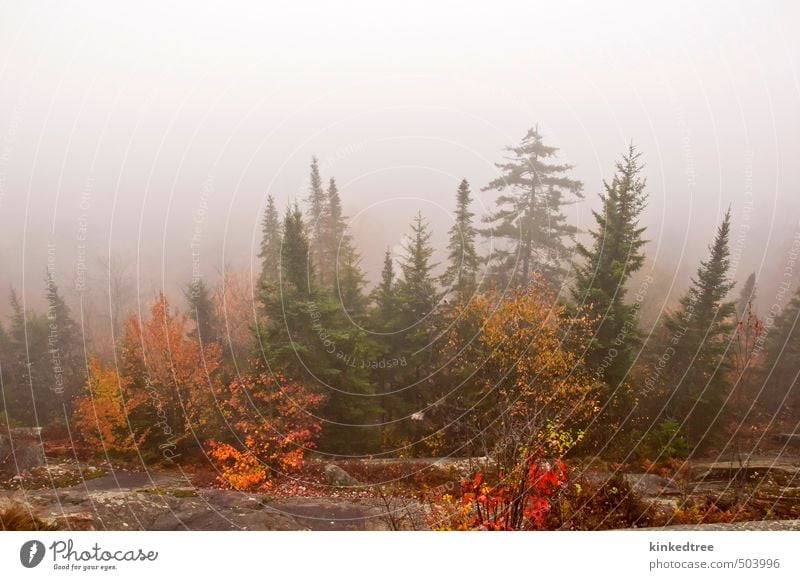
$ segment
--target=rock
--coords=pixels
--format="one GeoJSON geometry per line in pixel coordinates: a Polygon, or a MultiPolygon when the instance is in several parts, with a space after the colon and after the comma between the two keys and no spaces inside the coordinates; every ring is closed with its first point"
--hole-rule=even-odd
{"type": "Polygon", "coordinates": [[[339,466],[333,464],[329,464],[324,468],[324,472],[327,483],[332,486],[341,487],[354,487],[360,485],[360,482],[353,477],[339,466]]]}
{"type": "Polygon", "coordinates": [[[39,435],[41,430],[37,428],[12,428],[6,433],[0,434],[0,473],[13,474],[19,474],[45,464],[45,458],[39,435]]]}
{"type": "Polygon", "coordinates": [[[774,438],[776,442],[788,445],[789,446],[800,446],[800,434],[796,433],[782,433],[774,435],[774,438]]]}
{"type": "Polygon", "coordinates": [[[680,494],[681,490],[679,486],[671,480],[657,475],[644,473],[638,474],[624,474],[625,479],[631,487],[632,490],[642,496],[652,496],[676,494],[680,494]]]}
{"type": "Polygon", "coordinates": [[[95,523],[95,519],[93,514],[89,512],[78,512],[74,513],[62,514],[52,518],[47,521],[60,530],[83,531],[91,531],[96,530],[95,523]]]}

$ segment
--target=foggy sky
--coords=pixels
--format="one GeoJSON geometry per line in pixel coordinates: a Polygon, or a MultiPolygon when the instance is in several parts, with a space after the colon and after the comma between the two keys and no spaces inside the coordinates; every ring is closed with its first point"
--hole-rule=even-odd
{"type": "Polygon", "coordinates": [[[663,2],[659,8],[639,2],[568,3],[560,2],[408,2],[128,3],[126,8],[99,0],[88,2],[0,2],[0,286],[16,285],[33,305],[39,304],[49,254],[63,289],[70,295],[82,276],[100,276],[97,256],[113,254],[131,262],[143,301],[162,287],[173,293],[191,277],[194,264],[211,280],[226,263],[257,268],[258,223],[267,192],[281,205],[305,197],[310,156],[318,155],[325,180],[335,175],[366,268],[374,277],[386,246],[395,247],[419,209],[431,220],[436,245],[443,248],[458,184],[463,177],[471,182],[479,215],[492,206],[493,195],[479,190],[497,174],[493,164],[535,124],[584,183],[586,201],[569,209],[569,220],[586,229],[603,182],[630,141],[642,151],[650,198],[643,221],[648,227],[648,267],[675,275],[664,279],[681,287],[702,256],[726,207],[733,207],[732,242],[739,280],[753,270],[769,277],[782,268],[788,239],[800,230],[800,45],[796,31],[800,13],[794,2],[663,2]]]}

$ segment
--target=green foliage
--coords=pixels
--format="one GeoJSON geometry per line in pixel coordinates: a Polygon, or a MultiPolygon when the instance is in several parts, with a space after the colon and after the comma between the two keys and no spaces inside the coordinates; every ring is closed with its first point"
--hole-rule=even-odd
{"type": "Polygon", "coordinates": [[[587,354],[587,363],[603,386],[600,395],[600,405],[603,410],[603,418],[597,422],[603,426],[593,431],[593,440],[606,442],[610,435],[618,431],[631,410],[633,402],[625,381],[632,365],[638,340],[637,325],[638,304],[626,304],[626,284],[632,275],[642,267],[644,260],[643,246],[647,242],[642,238],[645,228],[639,225],[639,219],[646,203],[645,181],[641,176],[640,154],[631,146],[616,167],[616,172],[611,183],[604,183],[605,192],[599,195],[604,209],[592,212],[597,226],[590,233],[594,243],[590,248],[580,243],[575,248],[584,262],[575,266],[575,285],[572,292],[573,299],[578,305],[587,307],[587,313],[596,321],[593,342],[587,354]]]}
{"type": "Polygon", "coordinates": [[[689,451],[686,439],[680,434],[681,428],[681,422],[671,418],[664,418],[655,427],[651,429],[642,437],[641,442],[637,447],[637,453],[640,457],[648,459],[661,459],[686,458],[689,451]]]}
{"type": "Polygon", "coordinates": [[[671,356],[664,375],[663,390],[659,395],[664,397],[663,411],[665,415],[677,418],[682,421],[682,431],[691,449],[703,448],[713,441],[714,428],[725,414],[724,403],[731,385],[729,374],[731,368],[730,343],[733,337],[735,313],[735,304],[726,299],[734,285],[729,276],[730,261],[729,256],[730,210],[728,211],[718,229],[707,261],[702,262],[689,289],[680,300],[680,307],[665,319],[665,328],[668,334],[664,348],[671,356]]]}
{"type": "Polygon", "coordinates": [[[582,183],[568,178],[572,166],[555,162],[558,149],[544,144],[537,127],[529,130],[519,146],[505,148],[509,155],[504,162],[495,164],[501,175],[484,187],[483,191],[497,191],[497,209],[485,219],[490,226],[481,233],[493,238],[496,248],[490,259],[491,269],[499,286],[514,285],[527,285],[530,275],[537,271],[553,284],[559,283],[563,276],[562,263],[567,254],[565,244],[578,230],[567,222],[562,210],[565,205],[582,197],[582,183]]]}
{"type": "Polygon", "coordinates": [[[759,343],[759,348],[763,346],[766,352],[767,363],[763,368],[762,378],[765,389],[763,400],[773,410],[795,407],[800,403],[800,387],[798,386],[800,378],[800,311],[800,290],[798,290],[776,318],[771,328],[767,328],[764,334],[765,340],[759,343]]]}
{"type": "Polygon", "coordinates": [[[203,345],[211,343],[221,344],[221,335],[215,306],[212,300],[210,291],[202,279],[198,278],[188,285],[184,292],[187,302],[189,318],[194,322],[194,327],[188,335],[203,345]]]}
{"type": "Polygon", "coordinates": [[[449,232],[448,253],[448,266],[441,278],[441,284],[458,302],[466,302],[476,289],[479,260],[475,246],[476,231],[472,223],[473,214],[469,208],[472,200],[469,184],[465,178],[459,185],[456,202],[455,221],[449,232]]]}
{"type": "MultiPolygon", "coordinates": [[[[330,290],[319,285],[314,263],[309,259],[310,243],[300,208],[296,204],[284,217],[279,283],[265,285],[261,290],[260,301],[267,320],[256,328],[259,350],[270,368],[306,385],[314,392],[324,395],[326,401],[320,415],[324,422],[319,448],[325,452],[346,453],[371,449],[378,437],[378,428],[363,427],[375,422],[378,412],[372,394],[374,390],[369,379],[369,370],[362,363],[370,358],[370,345],[364,331],[354,324],[330,290]]],[[[354,282],[351,291],[360,292],[359,284],[354,282]]]]}
{"type": "Polygon", "coordinates": [[[260,286],[264,286],[277,283],[279,274],[281,251],[282,228],[274,198],[270,195],[267,199],[267,205],[262,220],[262,238],[258,256],[262,262],[262,266],[259,281],[260,286]]]}

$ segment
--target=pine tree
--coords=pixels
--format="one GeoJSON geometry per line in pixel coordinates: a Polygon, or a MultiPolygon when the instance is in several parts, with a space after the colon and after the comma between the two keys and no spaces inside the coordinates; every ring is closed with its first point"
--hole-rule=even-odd
{"type": "Polygon", "coordinates": [[[262,261],[262,266],[259,281],[261,286],[277,283],[279,275],[282,229],[277,208],[276,207],[273,196],[269,195],[267,199],[267,203],[262,220],[262,236],[260,250],[258,256],[262,261]]]}
{"type": "Polygon", "coordinates": [[[377,321],[377,327],[382,331],[386,331],[394,327],[391,321],[396,313],[397,304],[396,287],[396,279],[394,267],[394,261],[391,251],[388,247],[385,253],[384,262],[379,283],[372,293],[372,297],[376,305],[375,314],[377,321]]]}
{"type": "Polygon", "coordinates": [[[321,232],[322,239],[321,258],[318,266],[321,272],[320,279],[324,280],[335,288],[338,265],[340,258],[341,248],[349,246],[350,239],[345,234],[346,227],[342,213],[341,201],[335,179],[331,178],[325,194],[325,201],[321,232]]]}
{"type": "Polygon", "coordinates": [[[47,309],[48,339],[48,349],[50,356],[50,369],[53,375],[53,391],[59,401],[53,402],[70,413],[73,398],[80,392],[86,379],[86,363],[81,332],[78,326],[73,319],[69,308],[60,293],[52,275],[48,273],[45,281],[47,309]]]}
{"type": "Polygon", "coordinates": [[[267,320],[265,324],[256,326],[257,343],[268,364],[276,364],[279,371],[296,380],[303,380],[307,375],[304,359],[317,342],[311,329],[312,311],[315,307],[312,301],[316,291],[313,266],[309,260],[309,243],[301,211],[296,203],[287,208],[283,221],[280,261],[279,283],[264,285],[260,291],[259,300],[267,320]]]}
{"type": "Polygon", "coordinates": [[[194,328],[189,332],[189,336],[204,346],[213,343],[221,346],[221,335],[215,307],[209,288],[201,278],[197,279],[190,283],[184,291],[184,295],[187,301],[189,318],[194,322],[194,328]]]}
{"type": "MultiPolygon", "coordinates": [[[[645,180],[641,176],[640,154],[631,146],[621,161],[616,164],[616,171],[611,183],[604,183],[604,193],[599,194],[603,210],[592,212],[597,225],[590,233],[593,240],[591,248],[579,243],[575,249],[584,262],[575,266],[575,283],[572,293],[574,301],[596,321],[594,338],[586,359],[589,368],[594,370],[596,378],[602,386],[599,398],[604,417],[601,423],[613,432],[630,411],[632,403],[628,389],[624,382],[633,362],[635,347],[638,342],[637,329],[637,305],[626,304],[626,285],[632,274],[639,270],[644,262],[643,246],[647,242],[642,238],[645,228],[639,225],[639,218],[646,204],[645,180]]],[[[598,435],[604,438],[608,434],[597,431],[598,435]]]]}
{"type": "Polygon", "coordinates": [[[411,226],[412,233],[407,239],[404,245],[405,256],[401,261],[402,279],[398,285],[398,294],[401,298],[401,310],[410,321],[421,321],[432,313],[436,305],[438,298],[435,283],[431,273],[437,264],[430,263],[434,252],[430,242],[432,235],[420,211],[411,226]]]}
{"type": "Polygon", "coordinates": [[[281,289],[291,288],[307,298],[311,295],[316,282],[315,265],[310,256],[310,242],[299,206],[296,203],[292,209],[287,209],[283,225],[283,239],[281,247],[281,289]]]}
{"type": "Polygon", "coordinates": [[[11,394],[17,392],[17,388],[13,381],[11,371],[12,366],[10,356],[10,340],[7,332],[1,322],[0,324],[0,428],[7,426],[15,426],[10,407],[14,407],[9,400],[11,394]]]}
{"type": "Polygon", "coordinates": [[[367,301],[363,291],[367,281],[361,268],[361,258],[352,245],[347,244],[340,253],[339,266],[336,278],[337,282],[337,290],[336,294],[341,305],[350,316],[359,319],[366,313],[367,301]]]}
{"type": "Polygon", "coordinates": [[[368,343],[364,331],[352,323],[328,289],[318,284],[314,265],[309,259],[309,241],[301,212],[296,204],[285,215],[283,229],[280,284],[265,287],[260,295],[268,324],[256,329],[261,350],[270,368],[306,385],[315,392],[326,396],[321,416],[324,421],[320,450],[329,453],[346,453],[375,450],[372,446],[378,435],[377,427],[364,427],[373,423],[378,414],[367,367],[361,363],[370,358],[368,343]]]}
{"type": "Polygon", "coordinates": [[[342,306],[351,316],[360,317],[365,313],[366,301],[363,291],[366,281],[360,264],[361,258],[353,243],[352,239],[346,232],[347,228],[335,179],[331,177],[326,194],[326,203],[324,216],[323,243],[324,252],[320,268],[323,272],[319,278],[326,280],[342,306]]]}
{"type": "Polygon", "coordinates": [[[472,223],[473,214],[469,208],[471,201],[471,194],[469,184],[465,178],[459,185],[456,204],[455,222],[449,232],[448,255],[448,267],[441,278],[441,284],[453,294],[457,301],[464,302],[470,298],[477,286],[477,277],[479,261],[475,246],[475,239],[476,231],[472,223]]]}
{"type": "Polygon", "coordinates": [[[798,289],[792,298],[776,318],[771,328],[767,328],[765,334],[765,363],[763,368],[764,402],[769,406],[771,411],[796,407],[800,401],[800,289],[798,289]]]}
{"type": "Polygon", "coordinates": [[[397,426],[394,434],[385,435],[396,443],[418,441],[427,427],[419,419],[425,418],[420,414],[432,401],[432,377],[438,358],[437,332],[439,328],[439,314],[437,310],[438,295],[432,272],[436,265],[431,262],[433,249],[430,243],[431,235],[426,222],[420,212],[411,224],[411,233],[404,245],[405,256],[400,261],[402,277],[396,285],[397,305],[397,326],[403,336],[396,341],[402,346],[396,357],[407,363],[391,374],[394,383],[390,386],[397,393],[386,398],[385,412],[389,419],[412,418],[397,426]]]}
{"type": "Polygon", "coordinates": [[[551,283],[559,283],[563,274],[561,263],[566,255],[565,240],[572,239],[577,229],[567,223],[561,209],[564,205],[582,197],[582,183],[567,177],[572,166],[555,162],[558,149],[544,144],[541,133],[535,128],[529,130],[519,146],[506,148],[509,154],[505,162],[496,164],[502,175],[485,186],[482,191],[494,190],[498,192],[497,210],[485,219],[491,226],[483,234],[506,242],[506,246],[497,248],[490,258],[493,274],[500,284],[526,285],[533,271],[540,271],[551,283]]]}
{"type": "Polygon", "coordinates": [[[309,208],[309,243],[311,262],[318,271],[320,284],[328,283],[324,276],[325,272],[322,266],[325,256],[325,242],[324,238],[325,220],[325,215],[327,211],[327,204],[326,195],[322,185],[322,180],[319,169],[317,157],[312,157],[309,192],[306,200],[309,208]]]}
{"type": "Polygon", "coordinates": [[[26,426],[43,426],[56,417],[63,417],[62,399],[56,396],[50,354],[48,347],[48,322],[46,317],[24,309],[14,289],[10,292],[11,320],[8,336],[7,368],[3,369],[4,392],[7,413],[13,421],[26,426]]]}
{"type": "Polygon", "coordinates": [[[741,321],[745,318],[750,307],[756,300],[756,280],[755,273],[751,273],[746,280],[743,286],[736,305],[737,316],[737,320],[741,321]]]}
{"type": "Polygon", "coordinates": [[[730,387],[729,372],[731,368],[730,345],[733,335],[736,303],[726,300],[734,284],[730,279],[729,237],[730,233],[730,210],[728,210],[718,229],[707,261],[702,262],[689,289],[680,300],[680,307],[666,318],[665,327],[669,334],[668,347],[672,354],[665,374],[667,395],[665,414],[682,422],[682,429],[692,449],[703,448],[713,441],[715,429],[723,411],[723,404],[730,387]]]}

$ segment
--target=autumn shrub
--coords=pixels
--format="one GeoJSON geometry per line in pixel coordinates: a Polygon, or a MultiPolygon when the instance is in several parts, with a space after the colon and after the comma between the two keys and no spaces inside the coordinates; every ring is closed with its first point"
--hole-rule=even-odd
{"type": "MultiPolygon", "coordinates": [[[[451,415],[441,417],[441,424],[449,425],[448,432],[462,446],[467,443],[473,455],[487,455],[508,471],[523,455],[544,440],[565,436],[574,439],[582,437],[581,431],[597,413],[595,380],[587,368],[583,357],[592,335],[590,319],[566,310],[541,280],[534,278],[527,287],[499,292],[493,289],[473,297],[468,304],[458,306],[454,311],[448,345],[448,373],[458,382],[443,398],[442,410],[451,415]]],[[[559,453],[547,453],[557,458],[559,453]]]]}
{"type": "Polygon", "coordinates": [[[83,394],[73,402],[73,426],[81,441],[97,452],[103,452],[115,455],[123,454],[132,450],[135,446],[132,434],[128,428],[123,396],[125,389],[125,379],[110,366],[103,363],[95,356],[89,358],[87,382],[83,394]]]}
{"type": "Polygon", "coordinates": [[[152,304],[148,319],[130,316],[125,324],[116,366],[105,365],[95,358],[90,359],[88,379],[83,392],[74,402],[74,424],[80,438],[95,450],[120,456],[138,455],[155,460],[177,457],[194,443],[204,440],[217,427],[217,414],[214,393],[219,381],[220,354],[218,344],[202,345],[189,335],[189,317],[170,307],[165,296],[161,293],[152,304]]]}
{"type": "Polygon", "coordinates": [[[482,472],[478,472],[472,477],[462,481],[458,495],[443,493],[431,506],[432,526],[436,529],[507,531],[512,530],[541,530],[547,527],[553,499],[566,481],[566,465],[560,460],[540,460],[532,456],[527,456],[512,473],[503,474],[496,480],[488,481],[482,472]]]}
{"type": "Polygon", "coordinates": [[[688,457],[689,447],[685,437],[680,433],[681,425],[676,419],[667,418],[662,420],[641,437],[640,441],[636,448],[636,455],[642,458],[657,458],[661,459],[684,458],[688,457]]]}
{"type": "Polygon", "coordinates": [[[550,512],[550,527],[554,529],[575,530],[588,530],[617,529],[635,527],[645,527],[652,524],[654,516],[651,506],[642,500],[632,488],[626,479],[619,474],[615,474],[609,477],[591,477],[573,473],[572,481],[561,488],[558,496],[554,501],[554,507],[550,512]]]}
{"type": "Polygon", "coordinates": [[[206,446],[210,458],[214,460],[220,472],[219,480],[222,484],[241,490],[257,490],[269,487],[272,473],[297,471],[301,466],[306,451],[315,447],[321,428],[320,421],[313,415],[323,401],[323,396],[312,392],[301,384],[265,371],[237,379],[219,392],[219,404],[229,432],[226,437],[207,440],[206,446]]]}

